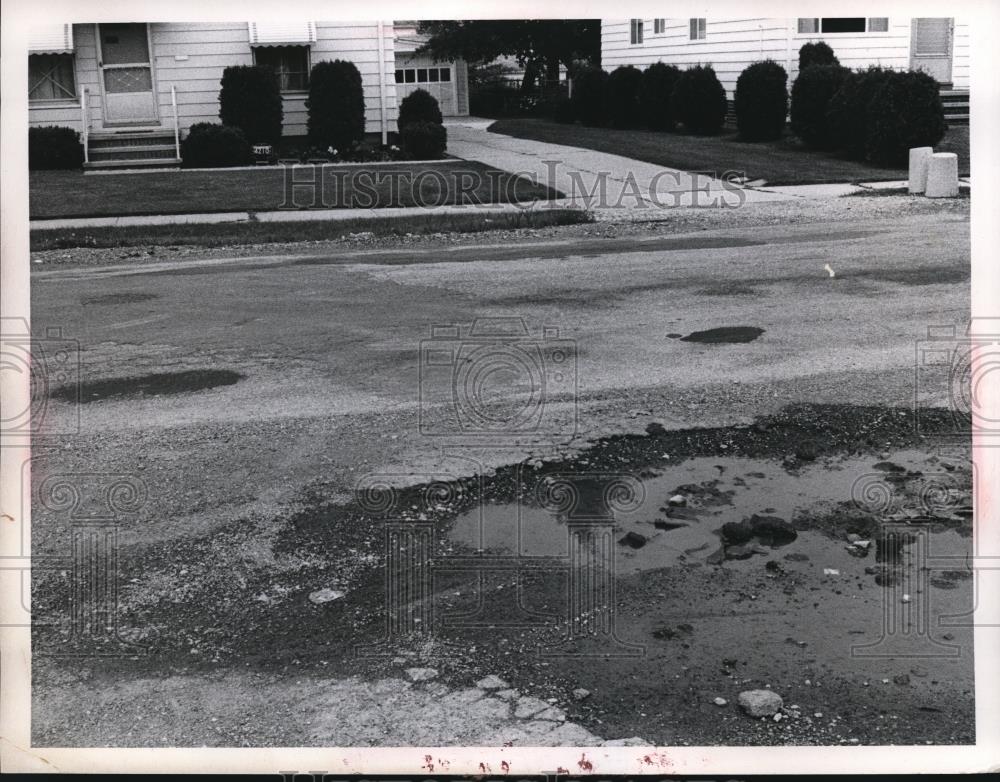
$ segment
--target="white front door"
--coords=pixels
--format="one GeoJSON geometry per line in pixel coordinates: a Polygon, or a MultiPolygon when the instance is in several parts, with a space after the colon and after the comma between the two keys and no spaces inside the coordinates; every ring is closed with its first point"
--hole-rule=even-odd
{"type": "Polygon", "coordinates": [[[913,18],[911,30],[911,69],[925,72],[941,83],[952,83],[952,48],[953,18],[913,18]]]}
{"type": "Polygon", "coordinates": [[[143,23],[98,24],[98,59],[101,75],[105,123],[115,125],[146,124],[157,122],[157,108],[155,96],[147,25],[143,23]]]}

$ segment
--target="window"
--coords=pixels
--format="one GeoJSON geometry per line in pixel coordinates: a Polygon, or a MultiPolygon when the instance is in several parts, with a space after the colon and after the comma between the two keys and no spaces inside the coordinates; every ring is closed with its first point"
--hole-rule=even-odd
{"type": "Polygon", "coordinates": [[[432,68],[421,68],[397,69],[395,73],[395,80],[397,84],[402,83],[418,83],[423,84],[428,83],[451,82],[451,71],[450,67],[432,68]]]}
{"type": "Polygon", "coordinates": [[[271,66],[279,76],[280,87],[282,92],[297,91],[303,91],[308,89],[309,64],[309,46],[281,46],[253,47],[255,65],[271,66]]]}
{"type": "Polygon", "coordinates": [[[74,56],[70,54],[38,54],[29,56],[29,100],[67,100],[76,98],[76,92],[74,68],[74,56]]]}
{"type": "Polygon", "coordinates": [[[643,20],[639,19],[632,19],[630,23],[630,41],[632,45],[641,45],[643,42],[643,20]]]}
{"type": "Polygon", "coordinates": [[[849,33],[882,32],[888,32],[888,18],[851,18],[836,17],[832,18],[798,18],[798,34],[812,34],[821,33],[826,34],[849,33]]]}
{"type": "Polygon", "coordinates": [[[690,40],[702,40],[706,38],[706,24],[707,20],[704,18],[690,18],[690,31],[689,36],[690,40]]]}
{"type": "Polygon", "coordinates": [[[654,19],[654,34],[663,34],[665,31],[665,19],[654,19]]]}

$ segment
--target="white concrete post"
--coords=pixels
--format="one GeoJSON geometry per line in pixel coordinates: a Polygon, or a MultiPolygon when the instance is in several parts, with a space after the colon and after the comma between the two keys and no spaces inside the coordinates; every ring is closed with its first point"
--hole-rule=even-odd
{"type": "Polygon", "coordinates": [[[959,195],[958,174],[958,164],[957,155],[953,153],[935,153],[930,157],[927,170],[927,178],[925,195],[931,198],[954,197],[959,195]]]}
{"type": "Polygon", "coordinates": [[[932,147],[919,147],[909,149],[909,170],[908,189],[910,194],[917,194],[924,193],[926,188],[928,160],[933,153],[932,147]]]}

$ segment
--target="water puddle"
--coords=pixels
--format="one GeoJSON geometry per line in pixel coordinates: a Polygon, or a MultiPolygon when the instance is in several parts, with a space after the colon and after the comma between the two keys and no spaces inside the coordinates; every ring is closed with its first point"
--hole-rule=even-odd
{"type": "Polygon", "coordinates": [[[82,383],[78,386],[62,386],[52,391],[51,397],[62,401],[86,403],[110,399],[140,398],[150,396],[170,395],[204,390],[234,384],[244,377],[240,373],[229,370],[191,370],[176,372],[151,374],[128,378],[116,378],[82,383]]]}
{"type": "MultiPolygon", "coordinates": [[[[810,558],[837,549],[836,560],[875,553],[875,540],[850,552],[847,540],[835,541],[815,528],[829,532],[829,517],[844,508],[845,527],[836,533],[844,539],[850,531],[851,509],[878,502],[904,483],[943,481],[936,458],[920,451],[893,452],[890,463],[870,456],[824,457],[790,472],[775,459],[699,457],[626,476],[603,474],[544,475],[526,467],[520,481],[524,488],[520,502],[486,504],[457,516],[447,534],[449,541],[480,553],[525,557],[569,557],[571,525],[582,518],[613,525],[617,572],[623,575],[694,562],[718,565],[735,560],[778,557],[790,552],[810,558]]],[[[907,491],[915,496],[925,490],[911,485],[907,491]]],[[[954,488],[965,498],[964,488],[954,488]]]]}

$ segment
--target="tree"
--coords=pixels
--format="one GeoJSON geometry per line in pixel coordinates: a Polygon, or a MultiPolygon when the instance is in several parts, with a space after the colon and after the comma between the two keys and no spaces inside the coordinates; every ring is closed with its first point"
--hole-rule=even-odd
{"type": "Polygon", "coordinates": [[[501,56],[513,57],[526,69],[521,89],[530,90],[541,72],[549,83],[558,81],[560,64],[571,70],[574,60],[586,60],[594,64],[600,64],[601,26],[599,19],[551,19],[547,20],[476,20],[422,21],[419,26],[418,31],[431,37],[419,50],[441,60],[463,59],[473,64],[489,62],[501,56]]]}

